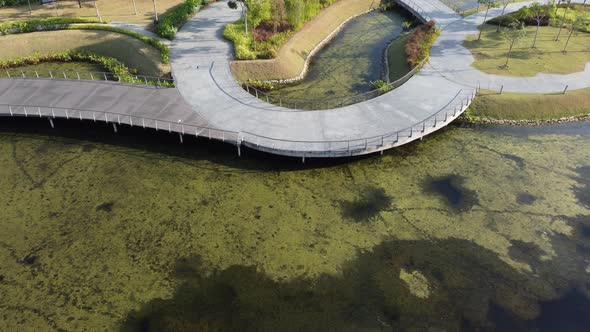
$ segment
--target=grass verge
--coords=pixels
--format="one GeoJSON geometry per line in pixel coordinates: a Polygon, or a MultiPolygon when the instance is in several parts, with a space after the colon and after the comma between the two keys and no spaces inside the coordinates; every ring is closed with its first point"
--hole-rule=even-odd
{"type": "Polygon", "coordinates": [[[381,0],[341,0],[324,9],[316,16],[308,22],[284,44],[280,48],[275,59],[234,61],[231,65],[233,73],[239,81],[254,80],[259,80],[263,81],[274,80],[282,80],[292,78],[298,76],[302,71],[309,54],[315,47],[327,37],[345,21],[352,16],[365,12],[379,5],[381,0]]]}
{"type": "Polygon", "coordinates": [[[46,31],[14,35],[0,36],[0,47],[2,51],[0,59],[18,58],[35,54],[48,54],[64,52],[69,50],[92,53],[114,58],[130,67],[138,69],[140,74],[159,77],[167,75],[170,71],[169,65],[163,63],[162,58],[158,50],[133,37],[108,31],[84,30],[65,30],[61,31],[46,31]]]}
{"type": "MultiPolygon", "coordinates": [[[[75,17],[96,18],[97,16],[93,1],[81,1],[82,8],[79,8],[77,1],[59,1],[58,5],[52,4],[40,5],[38,1],[31,0],[32,10],[31,14],[27,5],[0,8],[0,22],[14,21],[19,20],[29,20],[33,18],[60,17],[75,17]]],[[[136,24],[147,27],[153,25],[154,19],[154,8],[152,0],[135,0],[137,12],[136,14],[134,10],[133,1],[127,0],[102,0],[97,2],[100,13],[104,19],[120,22],[124,22],[136,24]]],[[[157,8],[159,15],[182,3],[184,0],[157,0],[157,8]]]]}
{"type": "Polygon", "coordinates": [[[499,93],[482,90],[480,95],[471,103],[466,115],[471,118],[484,118],[498,120],[550,120],[574,116],[581,116],[590,114],[590,88],[568,92],[567,94],[539,94],[499,93]]]}
{"type": "Polygon", "coordinates": [[[562,52],[568,36],[568,30],[562,30],[560,41],[554,41],[554,37],[558,34],[558,28],[547,26],[540,28],[536,48],[532,48],[534,35],[536,27],[526,27],[527,35],[519,44],[514,47],[508,68],[503,68],[508,50],[508,44],[503,38],[501,33],[496,32],[497,26],[485,24],[480,28],[483,29],[481,40],[477,41],[477,36],[469,36],[463,45],[470,50],[475,57],[475,61],[472,66],[487,73],[511,76],[533,76],[539,73],[566,74],[583,71],[586,63],[590,62],[590,33],[581,32],[572,36],[567,47],[567,53],[562,52]]]}

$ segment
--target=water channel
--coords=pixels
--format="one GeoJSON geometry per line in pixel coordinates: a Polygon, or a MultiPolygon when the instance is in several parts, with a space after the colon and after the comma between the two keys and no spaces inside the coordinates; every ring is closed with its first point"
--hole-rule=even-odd
{"type": "MultiPolygon", "coordinates": [[[[390,42],[394,41],[391,53],[396,54],[399,59],[405,59],[404,48],[405,42],[396,40],[403,33],[402,25],[403,21],[414,21],[409,15],[399,8],[394,10],[381,11],[377,10],[358,17],[349,22],[331,41],[312,58],[307,76],[301,81],[295,83],[282,85],[269,92],[271,96],[282,99],[286,105],[296,105],[302,108],[313,109],[315,104],[324,102],[333,103],[347,97],[358,95],[377,88],[370,83],[384,78],[384,52],[390,42]]],[[[410,71],[405,61],[393,61],[392,75],[394,80],[410,71]]]]}
{"type": "Polygon", "coordinates": [[[277,158],[247,150],[238,159],[232,146],[187,138],[181,146],[174,135],[122,128],[115,135],[109,127],[59,120],[52,131],[44,120],[4,120],[0,124],[0,297],[0,326],[9,332],[26,326],[33,330],[212,331],[375,331],[408,330],[587,331],[590,318],[590,123],[534,128],[464,128],[452,126],[424,140],[378,156],[336,161],[308,161],[304,166],[297,160],[277,158]]]}

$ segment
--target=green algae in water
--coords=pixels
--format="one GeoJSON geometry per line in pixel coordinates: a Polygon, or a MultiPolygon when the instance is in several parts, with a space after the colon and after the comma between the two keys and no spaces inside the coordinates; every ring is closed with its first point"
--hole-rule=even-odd
{"type": "MultiPolygon", "coordinates": [[[[12,120],[0,124],[0,200],[2,206],[0,241],[0,325],[7,330],[112,330],[154,326],[162,329],[200,326],[268,330],[306,328],[313,330],[403,329],[437,327],[455,331],[463,327],[498,330],[500,322],[493,314],[513,317],[514,325],[541,327],[536,320],[549,314],[542,304],[567,298],[571,287],[587,294],[590,258],[590,211],[575,192],[584,185],[579,170],[590,161],[590,137],[587,124],[572,132],[526,129],[526,136],[506,134],[512,129],[485,129],[451,128],[412,145],[378,156],[323,164],[319,167],[259,157],[236,157],[232,146],[198,143],[177,144],[177,137],[121,127],[117,135],[110,129],[63,121],[56,122],[57,136],[44,121],[37,128],[29,118],[11,128],[12,120]],[[461,175],[458,191],[476,193],[478,203],[458,212],[440,193],[424,191],[425,182],[446,178],[451,174],[461,175]],[[417,298],[399,277],[401,270],[419,272],[429,283],[429,297],[417,298]],[[347,216],[342,201],[361,208],[361,223],[347,216]],[[537,198],[529,204],[521,204],[514,198],[524,192],[537,198]],[[524,167],[505,157],[507,153],[523,159],[524,167]]],[[[570,318],[574,323],[588,316],[579,314],[570,318]]]]}
{"type": "MultiPolygon", "coordinates": [[[[285,99],[294,100],[319,101],[355,95],[376,89],[370,82],[382,79],[384,51],[389,42],[397,38],[402,32],[401,24],[404,20],[403,14],[393,11],[374,11],[354,19],[345,26],[330,43],[316,54],[312,59],[309,71],[305,79],[299,82],[286,85],[270,91],[271,95],[285,99]]],[[[399,52],[398,57],[405,59],[405,55],[399,52]]],[[[409,72],[408,68],[402,75],[409,72]]]]}

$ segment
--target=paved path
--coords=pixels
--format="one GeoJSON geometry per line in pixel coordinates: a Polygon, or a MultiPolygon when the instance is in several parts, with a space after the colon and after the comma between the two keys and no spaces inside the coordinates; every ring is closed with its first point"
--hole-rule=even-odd
{"type": "MultiPolygon", "coordinates": [[[[476,33],[476,25],[482,21],[481,15],[463,19],[438,0],[402,0],[410,7],[417,8],[426,17],[434,19],[444,31],[433,47],[431,61],[420,72],[396,90],[367,101],[337,109],[317,111],[293,110],[269,104],[252,96],[241,88],[230,74],[229,65],[233,53],[230,45],[222,36],[223,26],[239,18],[240,11],[229,9],[225,0],[214,3],[191,19],[178,34],[172,45],[171,63],[178,89],[169,89],[105,82],[34,79],[0,79],[0,115],[17,115],[75,118],[110,122],[115,130],[119,124],[150,127],[179,133],[204,136],[233,142],[239,147],[243,144],[260,150],[278,154],[302,157],[329,157],[365,154],[383,150],[411,142],[445,126],[464,111],[472,100],[476,81],[493,85],[505,84],[505,90],[528,92],[560,91],[565,81],[573,88],[589,87],[590,81],[586,72],[572,75],[555,75],[530,78],[500,78],[477,71],[468,65],[474,60],[461,43],[465,36],[476,33]]],[[[511,5],[510,10],[515,10],[524,4],[511,5]]],[[[489,16],[499,15],[495,9],[489,16]]]]}
{"type": "MultiPolygon", "coordinates": [[[[452,111],[457,107],[466,105],[473,90],[461,84],[450,82],[428,65],[417,75],[401,87],[389,93],[368,101],[333,110],[309,111],[287,109],[266,103],[250,95],[239,86],[230,74],[229,63],[233,58],[231,46],[221,35],[225,25],[238,19],[241,11],[229,9],[224,0],[213,4],[190,20],[177,35],[172,45],[171,64],[180,92],[209,122],[210,126],[241,132],[245,143],[256,148],[286,155],[330,156],[346,154],[360,154],[387,148],[407,142],[411,139],[396,140],[392,133],[406,129],[414,131],[411,141],[422,136],[410,127],[429,127],[434,125],[435,120],[431,118],[426,126],[420,122],[440,111],[436,129],[441,128],[445,110],[449,121],[460,113],[464,107],[457,112],[452,111]],[[364,138],[371,138],[367,148],[363,151],[364,138]],[[346,151],[351,144],[358,148],[354,151],[346,151]],[[379,136],[386,136],[381,144],[379,136]],[[350,140],[355,142],[342,142],[350,140]]],[[[437,0],[425,6],[439,22],[450,22],[459,19],[458,15],[437,0]]]]}

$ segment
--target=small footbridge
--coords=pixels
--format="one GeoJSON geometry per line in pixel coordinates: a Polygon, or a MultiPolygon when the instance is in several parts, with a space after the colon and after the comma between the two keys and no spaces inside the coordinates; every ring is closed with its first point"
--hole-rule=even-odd
{"type": "MultiPolygon", "coordinates": [[[[231,48],[221,35],[222,28],[239,17],[239,11],[232,11],[223,0],[203,10],[188,22],[178,34],[172,47],[171,61],[175,83],[150,85],[155,79],[138,78],[126,83],[112,78],[96,82],[94,74],[90,80],[86,74],[53,75],[49,78],[25,75],[0,78],[0,117],[38,117],[46,119],[52,127],[56,118],[76,121],[107,122],[116,132],[122,126],[144,127],[178,134],[180,142],[187,135],[210,138],[234,144],[239,155],[242,146],[275,154],[305,158],[314,157],[345,157],[379,152],[417,140],[447,125],[465,111],[477,93],[476,87],[451,82],[427,64],[415,75],[397,89],[372,99],[352,105],[326,110],[306,110],[287,108],[267,103],[244,90],[232,77],[229,65],[233,58],[231,48]]],[[[396,0],[425,21],[432,20],[442,25],[461,18],[438,0],[396,0]]]]}

